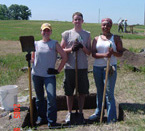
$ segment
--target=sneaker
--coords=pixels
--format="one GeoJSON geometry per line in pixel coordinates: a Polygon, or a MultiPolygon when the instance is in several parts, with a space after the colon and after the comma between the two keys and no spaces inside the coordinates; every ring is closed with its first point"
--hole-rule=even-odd
{"type": "Polygon", "coordinates": [[[95,114],[93,114],[89,117],[90,118],[88,119],[93,121],[99,119],[101,117],[99,117],[95,114]]]}
{"type": "Polygon", "coordinates": [[[39,117],[38,116],[36,123],[36,125],[40,125],[38,126],[45,124],[49,123],[48,122],[47,119],[43,119],[39,117]]]}
{"type": "Polygon", "coordinates": [[[67,113],[65,121],[67,123],[70,123],[71,112],[70,114],[68,111],[68,115],[67,113]]]}

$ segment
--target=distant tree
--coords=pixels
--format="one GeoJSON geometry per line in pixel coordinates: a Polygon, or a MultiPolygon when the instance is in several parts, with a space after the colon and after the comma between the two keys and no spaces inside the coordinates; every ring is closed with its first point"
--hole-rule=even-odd
{"type": "Polygon", "coordinates": [[[5,20],[9,19],[9,11],[6,5],[4,5],[0,4],[0,20],[5,20]]]}
{"type": "Polygon", "coordinates": [[[21,5],[13,4],[9,7],[10,17],[11,15],[10,19],[19,20],[28,20],[31,15],[31,12],[27,6],[21,5]]]}
{"type": "Polygon", "coordinates": [[[20,8],[21,12],[20,10],[20,16],[22,20],[28,20],[31,15],[31,12],[27,6],[21,5],[20,4],[20,8]]]}
{"type": "Polygon", "coordinates": [[[20,6],[16,4],[12,4],[9,8],[9,10],[11,18],[9,19],[20,20],[21,19],[20,14],[20,10],[21,12],[20,6]]]}

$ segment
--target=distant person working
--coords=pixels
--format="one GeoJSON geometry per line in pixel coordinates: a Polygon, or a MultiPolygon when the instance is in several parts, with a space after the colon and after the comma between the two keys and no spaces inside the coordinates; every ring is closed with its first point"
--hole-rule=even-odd
{"type": "Polygon", "coordinates": [[[118,23],[118,32],[120,32],[120,28],[122,33],[123,31],[123,21],[125,21],[121,19],[118,23]]]}
{"type": "Polygon", "coordinates": [[[127,19],[125,19],[124,24],[124,33],[127,33],[127,25],[128,27],[127,23],[127,19]]]}

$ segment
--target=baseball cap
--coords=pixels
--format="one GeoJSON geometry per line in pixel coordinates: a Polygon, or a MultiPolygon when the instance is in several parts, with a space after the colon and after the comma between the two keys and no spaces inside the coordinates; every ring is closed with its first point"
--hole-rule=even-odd
{"type": "Polygon", "coordinates": [[[47,23],[43,23],[41,26],[41,30],[47,29],[52,30],[51,24],[47,23]]]}

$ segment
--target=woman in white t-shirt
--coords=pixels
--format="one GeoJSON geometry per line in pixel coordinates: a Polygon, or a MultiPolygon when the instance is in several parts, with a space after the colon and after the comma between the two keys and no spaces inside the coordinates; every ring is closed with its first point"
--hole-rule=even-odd
{"type": "Polygon", "coordinates": [[[114,92],[115,84],[117,76],[117,61],[116,57],[121,57],[123,53],[123,49],[122,42],[119,36],[114,35],[110,32],[112,25],[112,20],[109,18],[104,18],[101,23],[102,35],[95,37],[92,43],[92,55],[95,59],[93,70],[94,78],[97,90],[97,94],[96,101],[97,107],[94,113],[94,114],[89,117],[90,120],[96,120],[100,118],[102,106],[103,94],[104,87],[105,81],[105,75],[106,71],[105,71],[107,64],[107,59],[110,58],[110,72],[108,78],[107,86],[106,91],[106,96],[107,114],[107,122],[114,122],[117,120],[116,113],[116,108],[115,103],[114,92]],[[111,49],[110,47],[111,44],[111,49]]]}

